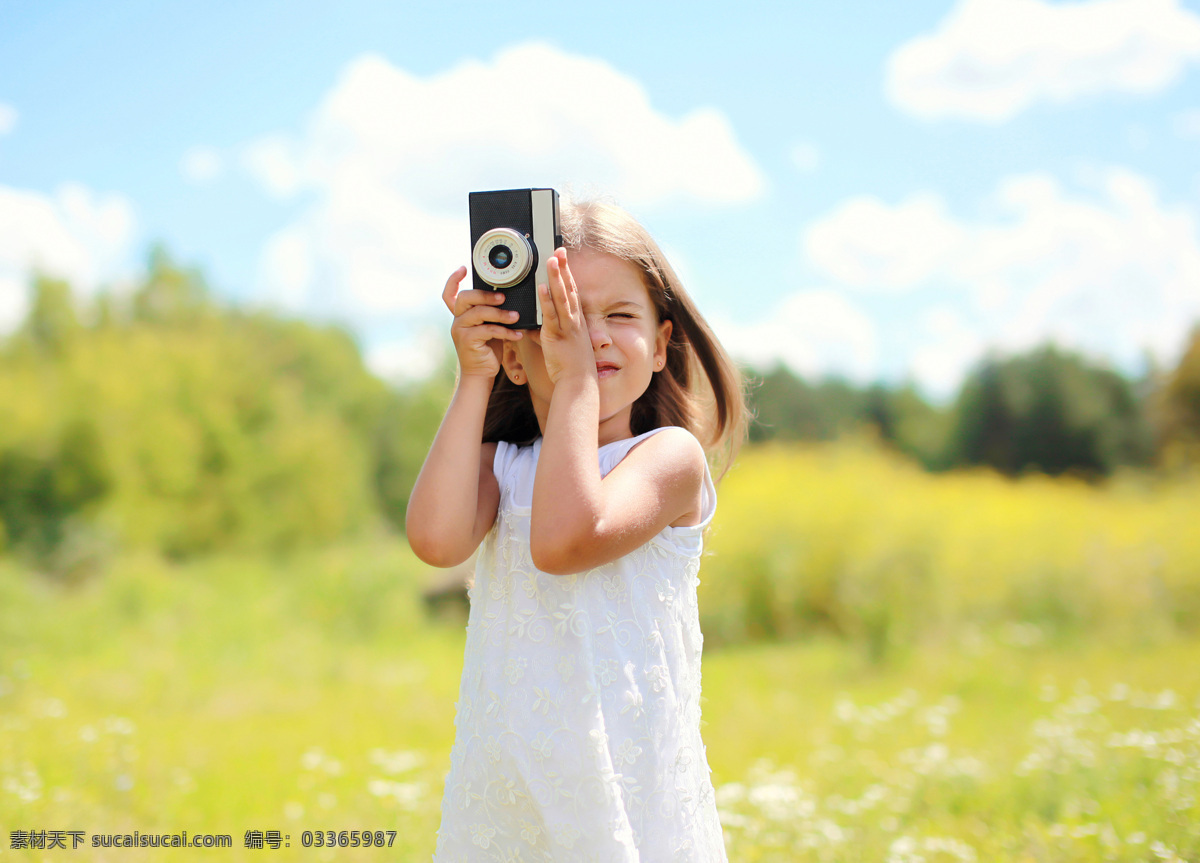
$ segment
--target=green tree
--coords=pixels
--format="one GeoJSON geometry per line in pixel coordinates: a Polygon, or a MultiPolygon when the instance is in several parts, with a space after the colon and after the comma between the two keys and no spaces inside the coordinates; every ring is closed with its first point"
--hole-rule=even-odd
{"type": "Polygon", "coordinates": [[[764,374],[751,376],[755,383],[750,392],[750,402],[755,418],[750,431],[751,442],[771,440],[830,440],[848,432],[868,428],[880,441],[917,460],[929,470],[947,467],[946,441],[949,431],[949,411],[930,405],[910,382],[892,389],[879,383],[861,389],[840,379],[828,379],[812,384],[795,375],[782,365],[764,374]]]}
{"type": "Polygon", "coordinates": [[[8,544],[31,555],[36,561],[43,562],[64,539],[67,526],[72,519],[95,508],[111,489],[112,479],[98,432],[90,419],[76,416],[49,441],[32,441],[0,447],[0,521],[7,535],[8,544]]]}
{"type": "Polygon", "coordinates": [[[153,548],[178,558],[235,548],[285,550],[331,540],[378,524],[380,506],[377,481],[378,435],[389,397],[388,388],[365,368],[359,346],[344,329],[227,307],[210,295],[200,272],[180,266],[161,248],[151,253],[147,273],[125,303],[114,298],[83,324],[75,316],[65,283],[39,280],[28,319],[0,349],[0,519],[11,546],[46,551],[80,536],[79,524],[124,546],[153,548]]]}
{"type": "Polygon", "coordinates": [[[67,352],[77,338],[81,328],[70,287],[66,281],[43,275],[36,275],[31,286],[31,305],[24,325],[18,329],[14,341],[17,347],[28,349],[40,354],[56,356],[67,352]]]}
{"type": "Polygon", "coordinates": [[[942,470],[951,466],[946,446],[951,430],[952,415],[950,410],[932,404],[924,398],[912,383],[907,383],[895,389],[883,391],[880,408],[887,415],[886,434],[881,424],[881,436],[899,451],[916,460],[928,470],[942,470]]]}
{"type": "Polygon", "coordinates": [[[749,400],[754,419],[750,429],[750,442],[770,440],[830,440],[860,424],[867,417],[868,399],[864,392],[843,380],[829,379],[813,384],[795,375],[781,364],[763,375],[750,374],[754,383],[750,391],[749,400]]]}
{"type": "Polygon", "coordinates": [[[449,354],[430,378],[404,386],[390,395],[375,438],[375,485],[385,517],[398,529],[403,529],[408,501],[417,476],[440,423],[454,388],[455,358],[449,354]]]}
{"type": "Polygon", "coordinates": [[[1143,408],[1132,383],[1112,370],[1090,363],[1080,356],[1044,346],[1017,357],[985,359],[967,378],[957,400],[951,442],[951,460],[958,464],[987,465],[1011,476],[1026,470],[1038,470],[1054,475],[1072,471],[1092,476],[1106,475],[1121,464],[1147,464],[1152,452],[1150,431],[1143,408]]]}
{"type": "Polygon", "coordinates": [[[1161,444],[1166,461],[1170,464],[1187,463],[1200,463],[1200,325],[1193,329],[1189,343],[1174,370],[1166,377],[1157,401],[1157,418],[1159,422],[1161,444]]]}
{"type": "Polygon", "coordinates": [[[180,267],[161,243],[152,248],[147,260],[147,274],[133,295],[132,302],[133,315],[137,320],[161,324],[193,324],[215,311],[206,282],[198,269],[180,267]]]}

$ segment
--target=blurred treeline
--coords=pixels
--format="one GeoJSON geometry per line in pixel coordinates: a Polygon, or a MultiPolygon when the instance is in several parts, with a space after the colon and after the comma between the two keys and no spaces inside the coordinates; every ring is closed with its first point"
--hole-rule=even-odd
{"type": "MultiPolygon", "coordinates": [[[[358,345],[345,329],[232,306],[214,299],[199,271],[181,266],[160,248],[151,253],[146,275],[130,292],[102,294],[85,305],[62,280],[36,278],[28,318],[0,343],[0,550],[67,581],[83,577],[117,549],[151,549],[175,560],[228,550],[287,552],[369,532],[401,528],[409,492],[452,388],[452,363],[427,381],[391,387],[367,371],[358,345]]],[[[1200,448],[1200,333],[1198,329],[1179,366],[1134,380],[1079,356],[1045,347],[1017,357],[987,359],[975,369],[951,404],[930,405],[913,386],[858,388],[841,381],[807,382],[782,368],[752,375],[753,441],[826,440],[867,428],[883,443],[934,471],[981,464],[1011,475],[1035,471],[1101,480],[1123,466],[1173,471],[1195,460],[1200,448]]]]}
{"type": "Polygon", "coordinates": [[[366,370],[358,344],[343,328],[300,321],[271,312],[243,310],[216,301],[199,272],[179,265],[159,248],[151,254],[145,278],[129,292],[102,294],[85,307],[62,280],[36,278],[28,318],[0,344],[0,552],[18,555],[37,568],[68,578],[80,578],[116,549],[149,548],[175,560],[221,551],[286,552],[403,523],[405,501],[442,411],[449,379],[402,391],[391,389],[366,370]]]}
{"type": "Polygon", "coordinates": [[[1175,468],[1193,460],[1200,435],[1200,332],[1197,328],[1185,355],[1176,370],[1154,370],[1134,381],[1104,365],[1049,345],[1012,357],[988,356],[971,371],[956,397],[946,406],[931,405],[911,384],[890,388],[879,385],[859,388],[839,379],[808,383],[781,367],[760,376],[753,395],[756,414],[750,440],[830,440],[864,427],[873,431],[879,439],[934,472],[968,466],[988,466],[1010,477],[1032,471],[1056,476],[1067,473],[1100,480],[1122,467],[1175,468]]]}

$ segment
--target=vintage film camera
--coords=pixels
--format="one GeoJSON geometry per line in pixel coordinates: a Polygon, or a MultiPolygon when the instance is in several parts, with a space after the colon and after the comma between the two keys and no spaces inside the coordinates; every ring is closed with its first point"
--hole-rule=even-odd
{"type": "Polygon", "coordinates": [[[546,261],[562,243],[559,221],[559,196],[555,190],[546,188],[473,192],[469,194],[470,229],[471,233],[473,285],[476,289],[503,290],[506,298],[500,307],[519,312],[519,321],[507,325],[520,330],[541,327],[542,319],[536,286],[547,283],[546,261]]]}

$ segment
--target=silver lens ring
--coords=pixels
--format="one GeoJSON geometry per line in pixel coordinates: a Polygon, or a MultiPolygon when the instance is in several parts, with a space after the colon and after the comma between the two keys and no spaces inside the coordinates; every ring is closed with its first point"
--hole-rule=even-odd
{"type": "Polygon", "coordinates": [[[528,239],[517,231],[507,228],[495,228],[484,233],[476,243],[473,252],[473,264],[480,277],[488,284],[496,288],[508,288],[522,281],[531,270],[535,254],[528,239]]]}

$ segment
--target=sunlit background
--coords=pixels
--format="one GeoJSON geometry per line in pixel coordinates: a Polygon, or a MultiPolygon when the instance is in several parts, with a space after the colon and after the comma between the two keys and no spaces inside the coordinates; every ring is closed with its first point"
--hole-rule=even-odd
{"type": "Polygon", "coordinates": [[[465,571],[436,574],[413,559],[401,535],[408,494],[454,383],[442,284],[468,258],[467,193],[476,190],[550,185],[570,196],[615,198],[648,226],[753,384],[750,441],[725,479],[701,577],[706,742],[731,861],[1200,861],[1200,134],[1200,0],[932,0],[719,5],[339,2],[84,2],[0,3],[0,858],[125,860],[93,835],[230,834],[233,849],[178,852],[196,859],[428,859],[433,848],[461,668],[465,571]],[[47,833],[84,832],[83,847],[46,851],[47,833]]]}
{"type": "Polygon", "coordinates": [[[618,199],[650,225],[733,350],[760,365],[778,359],[805,375],[840,374],[858,381],[915,379],[929,396],[946,399],[987,349],[1022,350],[1050,339],[1133,372],[1178,360],[1190,324],[1200,316],[1200,13],[1195,1],[1121,0],[1070,3],[1006,0],[741,5],[735,10],[614,3],[552,7],[520,3],[459,5],[453,13],[403,2],[343,3],[60,2],[7,5],[0,18],[0,325],[11,330],[27,306],[26,276],[32,266],[69,277],[80,292],[118,290],[143,269],[147,245],[160,239],[180,259],[200,266],[220,296],[348,322],[379,374],[411,377],[426,373],[445,325],[436,297],[447,273],[466,260],[466,192],[543,184],[618,199]]]}

